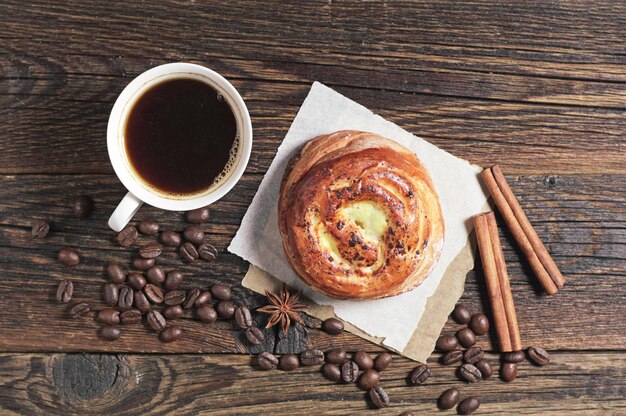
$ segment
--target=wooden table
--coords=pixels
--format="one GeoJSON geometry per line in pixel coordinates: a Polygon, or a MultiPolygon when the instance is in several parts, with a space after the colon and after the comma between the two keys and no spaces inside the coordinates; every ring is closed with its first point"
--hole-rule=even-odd
{"type": "MultiPolygon", "coordinates": [[[[0,414],[292,414],[437,414],[435,400],[444,389],[457,385],[463,396],[481,396],[480,414],[626,414],[626,79],[626,5],[612,1],[322,2],[109,2],[30,2],[6,0],[0,4],[0,326],[0,414]],[[75,298],[99,308],[104,265],[111,261],[128,262],[133,251],[115,245],[105,222],[125,191],[109,165],[105,142],[107,117],[117,95],[134,76],[155,65],[174,61],[196,62],[215,69],[231,80],[247,102],[254,125],[254,148],[249,167],[237,188],[212,207],[208,239],[222,251],[216,263],[183,266],[188,283],[203,287],[220,280],[233,285],[236,302],[255,307],[265,302],[239,285],[248,263],[225,251],[312,82],[318,80],[447,151],[482,166],[500,162],[516,194],[569,281],[556,297],[543,296],[508,231],[501,230],[524,346],[538,344],[552,351],[553,363],[541,368],[522,363],[518,380],[509,384],[494,379],[467,386],[458,381],[452,368],[439,365],[435,353],[429,361],[434,373],[425,386],[409,387],[404,380],[415,364],[398,356],[382,378],[393,404],[383,411],[370,410],[364,394],[353,385],[336,385],[324,379],[315,368],[266,373],[253,368],[246,340],[225,321],[211,326],[183,319],[184,338],[173,344],[163,344],[142,325],[125,328],[121,340],[112,344],[97,338],[98,325],[93,319],[69,320],[65,307],[52,302],[58,279],[69,278],[75,282],[75,298]],[[93,196],[97,208],[88,220],[74,219],[70,211],[73,198],[84,193],[93,196]],[[72,270],[55,262],[57,249],[66,245],[77,247],[84,261],[72,270]],[[40,217],[54,222],[49,238],[37,241],[30,236],[31,223],[40,217]]],[[[376,353],[382,349],[348,334],[333,338],[316,330],[293,330],[284,338],[270,330],[263,348],[280,353],[333,346],[376,353]]],[[[488,310],[480,269],[468,275],[463,301],[475,311],[488,310]]],[[[155,218],[166,229],[183,229],[182,214],[143,207],[136,218],[155,218]]],[[[167,252],[162,263],[167,269],[180,263],[174,253],[167,252]]],[[[493,352],[493,341],[484,337],[478,345],[493,352]]]]}

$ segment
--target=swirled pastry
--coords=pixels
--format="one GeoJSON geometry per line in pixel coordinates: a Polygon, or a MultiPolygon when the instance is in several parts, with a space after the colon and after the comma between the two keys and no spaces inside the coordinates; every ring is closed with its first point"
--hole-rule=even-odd
{"type": "Polygon", "coordinates": [[[434,268],[443,247],[444,224],[438,198],[429,175],[414,153],[393,141],[372,133],[356,131],[340,131],[314,138],[290,161],[282,180],[279,204],[279,227],[287,260],[300,278],[315,289],[332,297],[346,299],[373,299],[396,295],[412,289],[421,283],[434,268]]]}

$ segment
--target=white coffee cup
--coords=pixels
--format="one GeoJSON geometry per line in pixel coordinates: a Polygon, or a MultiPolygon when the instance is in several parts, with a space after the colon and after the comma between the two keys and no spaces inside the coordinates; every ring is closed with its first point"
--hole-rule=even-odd
{"type": "Polygon", "coordinates": [[[117,175],[128,191],[109,219],[108,224],[114,231],[119,231],[125,227],[141,206],[144,203],[166,210],[179,211],[186,211],[206,206],[218,200],[233,188],[242,175],[248,163],[252,145],[252,129],[251,120],[245,103],[234,87],[218,73],[199,65],[188,63],[171,63],[155,67],[141,74],[128,84],[116,100],[109,118],[107,133],[107,143],[110,160],[117,175]],[[205,82],[219,92],[229,104],[235,116],[239,138],[238,152],[234,164],[220,181],[206,190],[190,195],[170,195],[161,192],[143,181],[131,167],[124,144],[124,133],[127,117],[135,102],[149,88],[164,81],[179,78],[191,78],[205,82]]]}

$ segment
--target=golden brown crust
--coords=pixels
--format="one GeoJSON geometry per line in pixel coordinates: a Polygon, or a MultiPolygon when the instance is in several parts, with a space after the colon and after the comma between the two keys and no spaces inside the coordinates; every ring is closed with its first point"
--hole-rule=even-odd
{"type": "Polygon", "coordinates": [[[443,247],[444,223],[437,195],[428,174],[413,152],[394,142],[376,134],[356,131],[340,131],[311,139],[290,162],[282,180],[279,204],[279,227],[287,260],[298,275],[310,286],[332,297],[346,299],[372,299],[396,295],[416,287],[425,279],[435,266],[443,247]]]}

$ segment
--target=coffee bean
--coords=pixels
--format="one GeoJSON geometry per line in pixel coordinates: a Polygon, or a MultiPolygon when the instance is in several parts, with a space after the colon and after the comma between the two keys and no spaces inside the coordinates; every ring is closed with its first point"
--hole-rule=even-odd
{"type": "Polygon", "coordinates": [[[138,290],[139,291],[135,291],[134,296],[134,301],[135,307],[141,311],[142,313],[146,313],[150,311],[151,307],[149,302],[147,298],[143,292],[138,290]]]}
{"type": "Polygon", "coordinates": [[[480,401],[479,401],[478,397],[472,396],[467,398],[460,402],[457,408],[457,412],[461,415],[468,415],[472,413],[478,409],[480,405],[480,401]]]}
{"type": "Polygon", "coordinates": [[[419,384],[423,384],[429,377],[431,373],[431,369],[427,365],[423,364],[416,367],[411,373],[409,379],[411,383],[415,385],[419,384]]]}
{"type": "Polygon", "coordinates": [[[510,382],[514,380],[517,376],[518,368],[518,364],[514,363],[503,363],[500,368],[500,376],[502,380],[506,382],[510,382]]]}
{"type": "Polygon", "coordinates": [[[170,291],[165,294],[164,297],[164,303],[167,305],[178,305],[182,304],[185,300],[186,295],[184,290],[175,290],[174,291],[170,291]]]}
{"type": "Polygon", "coordinates": [[[118,327],[108,325],[104,325],[100,330],[100,335],[103,339],[111,341],[114,341],[119,339],[121,335],[121,329],[118,327]]]}
{"type": "Polygon", "coordinates": [[[483,359],[474,364],[476,368],[478,368],[481,373],[483,379],[489,379],[492,375],[493,371],[491,365],[487,360],[483,359]]]}
{"type": "Polygon", "coordinates": [[[134,268],[143,271],[147,270],[151,268],[155,265],[155,259],[145,259],[140,257],[136,257],[135,259],[134,257],[132,264],[134,268]]]}
{"type": "Polygon", "coordinates": [[[218,251],[217,250],[213,245],[206,243],[200,245],[197,250],[198,250],[199,257],[208,262],[212,261],[216,259],[218,255],[218,251]]]}
{"type": "Polygon", "coordinates": [[[260,353],[257,357],[257,363],[261,369],[266,370],[272,370],[276,369],[279,363],[279,359],[274,355],[266,351],[260,353]]]}
{"type": "Polygon", "coordinates": [[[291,371],[297,369],[300,365],[298,357],[294,354],[285,354],[280,357],[279,362],[279,368],[284,371],[291,371]]]}
{"type": "Polygon", "coordinates": [[[322,322],[321,326],[322,330],[331,335],[338,335],[342,333],[344,329],[344,325],[342,321],[336,318],[328,318],[322,322]]]}
{"type": "Polygon", "coordinates": [[[202,305],[195,310],[195,314],[197,318],[203,322],[208,323],[213,323],[217,321],[218,315],[214,307],[210,305],[206,304],[202,305]]]}
{"type": "Polygon", "coordinates": [[[330,363],[325,363],[322,367],[322,372],[325,378],[332,381],[337,382],[341,381],[341,371],[340,367],[336,364],[330,363]]]}
{"type": "Polygon", "coordinates": [[[168,273],[167,274],[165,281],[165,287],[169,290],[174,290],[178,288],[182,283],[184,278],[182,273],[176,270],[173,270],[168,273]]]}
{"type": "Polygon", "coordinates": [[[73,291],[73,283],[68,280],[61,280],[57,288],[56,297],[57,302],[62,303],[68,303],[72,297],[73,291]]]}
{"type": "Polygon", "coordinates": [[[263,333],[259,328],[255,327],[250,327],[245,331],[245,335],[249,343],[254,344],[252,345],[257,345],[263,342],[265,338],[263,333]]]}
{"type": "Polygon", "coordinates": [[[479,361],[483,359],[484,355],[483,351],[480,347],[474,346],[465,351],[464,356],[464,361],[467,363],[474,364],[479,361]]]}
{"type": "Polygon", "coordinates": [[[471,319],[471,314],[469,310],[465,305],[461,304],[457,304],[454,309],[452,315],[453,319],[458,323],[464,325],[469,323],[471,319]]]}
{"type": "Polygon", "coordinates": [[[346,383],[352,383],[356,382],[359,376],[359,368],[357,364],[353,361],[347,361],[342,364],[341,371],[342,380],[346,383]]]}
{"type": "Polygon", "coordinates": [[[169,230],[167,230],[162,233],[161,232],[160,241],[164,246],[173,247],[177,247],[181,245],[182,239],[179,233],[169,230]]]}
{"type": "Polygon", "coordinates": [[[482,377],[480,370],[473,365],[467,363],[462,365],[459,369],[459,373],[462,379],[470,383],[478,382],[482,377]]]}
{"type": "Polygon", "coordinates": [[[196,260],[199,256],[197,250],[193,244],[189,242],[186,242],[181,246],[179,251],[180,255],[180,257],[187,261],[192,262],[196,260]]]}
{"type": "Polygon", "coordinates": [[[201,292],[199,288],[195,287],[188,290],[186,295],[186,299],[184,303],[183,304],[183,308],[185,309],[189,309],[193,307],[196,300],[200,294],[201,292]]]}
{"type": "Polygon", "coordinates": [[[146,235],[150,236],[154,236],[158,234],[160,226],[159,225],[156,221],[147,219],[146,220],[142,220],[139,224],[138,229],[140,233],[146,235]]]}
{"type": "Polygon", "coordinates": [[[162,245],[157,243],[151,243],[143,245],[139,248],[139,256],[145,259],[152,259],[156,258],[161,255],[162,251],[162,245]]]}
{"type": "Polygon", "coordinates": [[[443,352],[448,352],[454,350],[458,347],[458,340],[455,336],[450,334],[446,334],[439,337],[436,342],[436,350],[443,352]]]}
{"type": "Polygon", "coordinates": [[[76,218],[80,219],[84,219],[88,217],[92,212],[94,207],[94,203],[92,199],[87,196],[83,195],[78,197],[74,200],[73,211],[76,218]]]}
{"type": "Polygon", "coordinates": [[[439,409],[443,410],[447,410],[452,408],[458,403],[460,396],[460,391],[456,388],[449,388],[443,392],[440,396],[438,400],[438,405],[439,409]]]}
{"type": "Polygon", "coordinates": [[[73,249],[69,247],[63,247],[58,253],[57,257],[59,262],[64,265],[69,266],[77,266],[80,262],[80,258],[77,252],[73,249]]]}
{"type": "Polygon", "coordinates": [[[132,226],[128,226],[123,229],[116,235],[116,240],[120,246],[126,247],[131,246],[136,240],[138,236],[138,232],[136,228],[132,226]]]}
{"type": "Polygon", "coordinates": [[[216,309],[220,318],[223,319],[232,319],[234,316],[235,311],[236,307],[235,306],[232,302],[228,301],[221,301],[217,303],[216,309]]]}
{"type": "Polygon", "coordinates": [[[202,244],[205,236],[204,231],[198,227],[194,226],[190,226],[185,228],[183,235],[186,240],[194,244],[202,244]]]}
{"type": "Polygon", "coordinates": [[[374,369],[380,372],[383,371],[389,366],[393,359],[392,355],[388,353],[384,352],[380,354],[379,354],[377,358],[375,359],[374,364],[374,369]]]}
{"type": "Polygon", "coordinates": [[[362,373],[358,379],[358,387],[364,390],[369,390],[373,388],[379,384],[380,380],[380,376],[378,372],[373,369],[367,369],[362,373]]]}
{"type": "Polygon", "coordinates": [[[185,213],[185,220],[189,223],[195,224],[206,223],[209,218],[209,207],[202,207],[204,208],[199,208],[185,213]]]}
{"type": "Polygon", "coordinates": [[[148,284],[144,287],[143,291],[147,299],[154,304],[159,304],[163,302],[163,298],[164,298],[162,290],[158,287],[152,284],[148,284]]]}
{"type": "MultiPolygon", "coordinates": [[[[247,307],[243,306],[237,308],[234,315],[236,323],[241,329],[245,329],[253,325],[253,321],[250,310],[247,307]]],[[[323,352],[322,354],[322,362],[323,360],[323,352]]]]}
{"type": "Polygon", "coordinates": [[[483,313],[478,313],[473,315],[470,322],[469,327],[476,335],[483,335],[487,333],[490,327],[488,317],[483,313]]]}
{"type": "Polygon", "coordinates": [[[304,351],[300,354],[300,361],[303,366],[310,366],[322,364],[324,361],[324,354],[321,350],[313,349],[309,349],[304,351]]]}
{"type": "Polygon", "coordinates": [[[85,303],[78,303],[74,305],[73,305],[71,309],[69,310],[69,314],[70,318],[75,319],[82,316],[86,315],[90,310],[89,304],[85,303]]]}
{"type": "Polygon", "coordinates": [[[354,354],[353,359],[357,364],[361,370],[365,370],[373,368],[374,364],[374,362],[370,355],[367,352],[363,351],[359,351],[354,354]]]}
{"type": "Polygon", "coordinates": [[[462,360],[463,358],[463,352],[459,350],[455,350],[449,352],[444,355],[443,356],[441,360],[444,365],[449,365],[454,364],[462,360]]]}
{"type": "Polygon", "coordinates": [[[202,291],[198,296],[195,301],[193,305],[197,307],[208,303],[212,300],[212,297],[210,291],[202,291]]]}
{"type": "Polygon", "coordinates": [[[119,285],[112,283],[107,283],[103,285],[103,293],[104,303],[109,306],[114,306],[118,304],[119,298],[119,285]]]}
{"type": "Polygon", "coordinates": [[[535,364],[539,366],[544,366],[550,363],[550,357],[548,352],[544,349],[540,347],[535,346],[531,346],[527,351],[529,360],[535,364]]]}
{"type": "Polygon", "coordinates": [[[120,317],[121,323],[126,325],[129,324],[133,324],[141,322],[142,316],[141,311],[138,309],[131,309],[125,311],[120,314],[120,317]]]}
{"type": "Polygon", "coordinates": [[[123,283],[126,279],[126,275],[123,269],[120,265],[115,263],[112,263],[108,265],[106,270],[109,277],[110,281],[114,283],[119,284],[123,283]]]}
{"type": "Polygon", "coordinates": [[[146,275],[147,280],[151,283],[156,284],[154,285],[159,285],[163,284],[166,278],[165,272],[163,271],[162,267],[156,265],[147,270],[146,275]]]}
{"type": "Polygon", "coordinates": [[[369,395],[371,400],[375,407],[379,408],[383,408],[388,406],[390,402],[389,398],[382,386],[379,385],[370,390],[369,395]]]}
{"type": "Polygon", "coordinates": [[[147,315],[147,323],[153,330],[157,331],[161,331],[165,329],[167,324],[167,321],[159,311],[152,309],[147,315]]]}
{"type": "Polygon", "coordinates": [[[166,342],[167,343],[175,341],[179,339],[182,334],[182,330],[179,327],[175,326],[170,326],[166,328],[160,333],[160,338],[162,342],[166,342]]]}
{"type": "Polygon", "coordinates": [[[524,352],[520,350],[521,351],[507,352],[506,352],[502,354],[502,358],[503,362],[516,363],[522,362],[525,358],[525,356],[524,352]]]}
{"type": "Polygon", "coordinates": [[[124,311],[132,308],[134,301],[134,295],[133,290],[129,287],[124,286],[119,289],[119,297],[118,306],[120,310],[124,311]]]}
{"type": "Polygon", "coordinates": [[[456,333],[456,336],[459,342],[463,347],[468,348],[472,346],[476,343],[476,337],[474,333],[471,329],[467,328],[463,328],[456,333]]]}
{"type": "Polygon", "coordinates": [[[347,359],[346,355],[346,351],[338,348],[334,349],[332,349],[327,352],[325,357],[325,361],[328,363],[339,364],[343,364],[347,359]]]}
{"type": "Polygon", "coordinates": [[[145,286],[147,284],[146,280],[142,274],[134,272],[135,273],[130,273],[128,276],[128,284],[134,289],[138,290],[142,290],[145,286]]]}
{"type": "Polygon", "coordinates": [[[172,320],[181,318],[184,314],[183,308],[179,305],[172,305],[174,306],[169,306],[164,309],[163,312],[164,317],[169,320],[172,320]]]}
{"type": "Polygon", "coordinates": [[[118,310],[111,308],[103,308],[98,312],[97,319],[100,322],[105,323],[111,325],[116,325],[120,323],[120,313],[118,310]]]}
{"type": "Polygon", "coordinates": [[[34,238],[38,238],[41,239],[46,237],[49,232],[50,227],[49,226],[48,222],[45,221],[40,219],[35,221],[32,227],[31,233],[34,238]]]}
{"type": "Polygon", "coordinates": [[[214,284],[211,288],[211,292],[214,298],[218,299],[219,300],[230,300],[232,296],[232,293],[230,287],[224,284],[217,283],[219,284],[214,284]]]}

